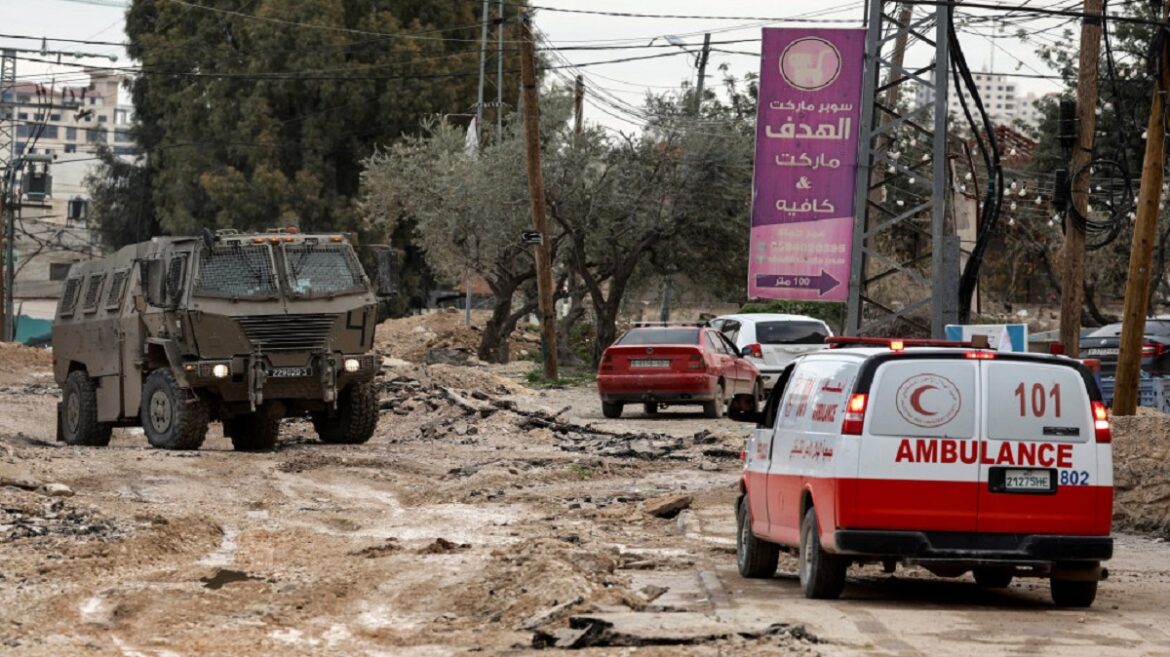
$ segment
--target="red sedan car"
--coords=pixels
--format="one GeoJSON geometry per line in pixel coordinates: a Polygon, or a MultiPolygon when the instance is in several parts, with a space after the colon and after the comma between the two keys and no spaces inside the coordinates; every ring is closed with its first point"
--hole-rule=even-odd
{"type": "Polygon", "coordinates": [[[702,405],[706,417],[715,418],[722,416],[729,399],[738,394],[751,394],[753,400],[758,401],[762,395],[762,382],[757,368],[738,354],[734,345],[720,332],[710,328],[693,326],[633,327],[604,352],[598,374],[598,385],[604,417],[619,418],[626,403],[643,403],[646,414],[654,414],[663,405],[702,405]]]}

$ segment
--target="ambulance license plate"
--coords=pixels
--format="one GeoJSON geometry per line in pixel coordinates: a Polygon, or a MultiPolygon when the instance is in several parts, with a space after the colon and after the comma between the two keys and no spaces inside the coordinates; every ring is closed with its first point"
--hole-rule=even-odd
{"type": "Polygon", "coordinates": [[[635,359],[630,361],[630,368],[666,368],[670,367],[670,359],[635,359]]]}
{"type": "Polygon", "coordinates": [[[294,378],[310,376],[311,372],[309,367],[280,367],[269,370],[268,376],[275,378],[294,378]]]}
{"type": "Polygon", "coordinates": [[[1048,469],[1004,469],[1003,488],[1004,492],[1046,492],[1054,489],[1052,478],[1053,471],[1048,469]]]}

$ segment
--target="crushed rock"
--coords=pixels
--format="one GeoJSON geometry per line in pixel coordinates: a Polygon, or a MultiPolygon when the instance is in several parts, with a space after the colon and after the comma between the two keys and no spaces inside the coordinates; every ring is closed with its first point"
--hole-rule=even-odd
{"type": "Polygon", "coordinates": [[[1114,500],[1114,524],[1117,529],[1150,533],[1170,538],[1170,417],[1152,409],[1140,408],[1135,416],[1113,418],[1114,500]]]}

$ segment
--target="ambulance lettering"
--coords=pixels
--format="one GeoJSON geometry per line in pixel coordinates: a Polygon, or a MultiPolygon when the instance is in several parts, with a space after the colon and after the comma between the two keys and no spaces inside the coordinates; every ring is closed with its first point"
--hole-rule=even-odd
{"type": "Polygon", "coordinates": [[[940,439],[917,439],[905,438],[900,441],[895,457],[895,463],[935,463],[948,464],[953,463],[1042,467],[1073,468],[1073,444],[1032,443],[1001,443],[997,451],[989,442],[974,440],[940,439]]]}

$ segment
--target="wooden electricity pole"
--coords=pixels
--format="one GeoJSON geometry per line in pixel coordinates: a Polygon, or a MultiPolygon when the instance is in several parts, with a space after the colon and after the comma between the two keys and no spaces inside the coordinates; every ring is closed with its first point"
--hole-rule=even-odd
{"type": "MultiPolygon", "coordinates": [[[[1074,176],[1071,182],[1072,211],[1082,217],[1088,216],[1088,200],[1090,184],[1090,165],[1093,150],[1098,92],[1098,72],[1103,0],[1085,0],[1083,6],[1084,16],[1082,20],[1077,91],[1077,140],[1071,156],[1070,173],[1074,176]]],[[[1070,219],[1067,223],[1062,258],[1060,337],[1066,356],[1078,357],[1084,298],[1084,279],[1085,235],[1078,222],[1070,219]]]]}
{"type": "Polygon", "coordinates": [[[575,81],[574,106],[574,132],[575,140],[579,140],[583,132],[583,106],[585,91],[583,75],[577,75],[575,81]]]}
{"type": "Polygon", "coordinates": [[[553,284],[551,265],[551,247],[546,212],[546,200],[540,158],[539,102],[534,59],[534,42],[528,13],[524,13],[521,22],[522,35],[521,72],[523,95],[527,161],[527,175],[534,228],[541,234],[541,243],[536,246],[536,263],[542,336],[542,348],[544,359],[544,375],[547,380],[557,379],[557,343],[553,284]]]}
{"type": "MultiPolygon", "coordinates": [[[[1160,52],[1156,54],[1158,66],[1147,129],[1147,136],[1125,294],[1122,331],[1113,405],[1114,415],[1132,415],[1136,412],[1140,374],[1140,364],[1146,316],[1148,309],[1148,292],[1151,279],[1152,260],[1165,162],[1166,108],[1165,96],[1170,90],[1170,43],[1162,39],[1160,52]]],[[[1164,21],[1170,14],[1170,3],[1163,11],[1164,21]]]]}

